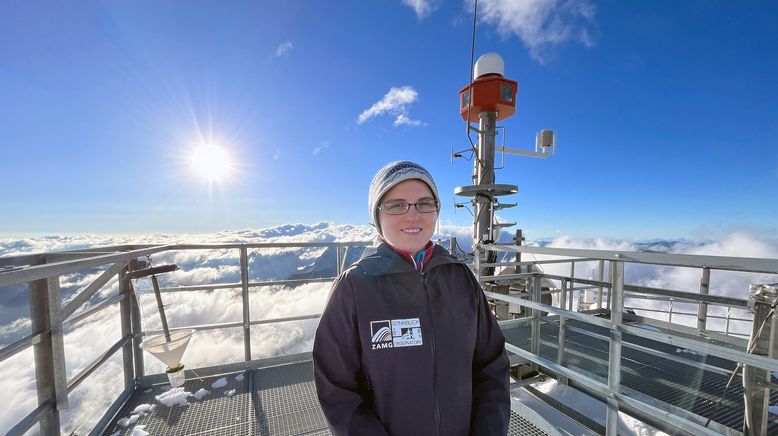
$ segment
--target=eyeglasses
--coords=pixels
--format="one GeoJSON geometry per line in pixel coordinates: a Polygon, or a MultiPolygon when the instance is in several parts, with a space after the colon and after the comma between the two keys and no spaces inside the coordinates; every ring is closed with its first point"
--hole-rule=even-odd
{"type": "Polygon", "coordinates": [[[414,206],[419,213],[428,213],[437,212],[439,208],[438,202],[434,200],[423,200],[416,203],[409,203],[402,201],[395,201],[383,203],[379,206],[379,210],[390,215],[401,215],[407,213],[412,205],[414,206]]]}

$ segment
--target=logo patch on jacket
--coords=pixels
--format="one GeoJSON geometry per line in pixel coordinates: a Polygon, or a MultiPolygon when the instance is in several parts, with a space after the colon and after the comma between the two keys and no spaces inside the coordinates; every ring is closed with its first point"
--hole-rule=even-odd
{"type": "Polygon", "coordinates": [[[371,332],[371,348],[374,350],[388,348],[414,346],[418,346],[423,345],[421,329],[419,318],[411,318],[409,319],[373,321],[370,322],[371,332]]]}

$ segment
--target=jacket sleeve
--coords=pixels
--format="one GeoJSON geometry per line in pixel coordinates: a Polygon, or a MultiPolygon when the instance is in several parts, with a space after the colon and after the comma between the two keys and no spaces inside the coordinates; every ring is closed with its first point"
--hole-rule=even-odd
{"type": "Polygon", "coordinates": [[[360,364],[362,352],[358,332],[354,289],[351,281],[345,273],[335,283],[316,332],[313,350],[314,374],[318,398],[323,411],[329,423],[332,433],[337,436],[354,435],[387,435],[386,431],[370,405],[371,401],[367,387],[366,378],[362,373],[360,364]]]}
{"type": "Polygon", "coordinates": [[[478,312],[477,335],[473,361],[473,400],[470,435],[506,435],[510,417],[509,368],[509,362],[505,348],[505,340],[494,316],[490,310],[484,293],[472,274],[473,285],[476,289],[478,312]]]}

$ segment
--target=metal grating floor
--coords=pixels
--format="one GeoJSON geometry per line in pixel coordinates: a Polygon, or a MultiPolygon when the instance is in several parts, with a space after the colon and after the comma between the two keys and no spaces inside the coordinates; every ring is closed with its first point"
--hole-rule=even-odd
{"type": "MultiPolygon", "coordinates": [[[[289,364],[257,369],[247,373],[242,381],[235,381],[236,373],[187,380],[183,390],[194,393],[203,388],[212,392],[199,400],[192,397],[188,398],[189,405],[169,408],[159,403],[154,397],[169,389],[168,385],[136,390],[120,410],[117,416],[101,434],[108,436],[130,436],[135,426],[144,424],[143,430],[152,435],[192,436],[196,435],[233,436],[257,435],[262,436],[291,435],[326,436],[331,434],[317,400],[311,361],[289,364]],[[116,425],[120,418],[131,416],[131,412],[140,404],[157,405],[152,412],[125,428],[116,425]],[[229,382],[223,388],[212,388],[210,384],[223,377],[229,382]],[[236,392],[232,397],[225,394],[233,388],[236,392]]],[[[547,435],[543,431],[518,414],[511,412],[508,435],[547,435]]]]}
{"type": "Polygon", "coordinates": [[[508,429],[508,435],[515,435],[517,436],[522,435],[533,436],[535,435],[546,436],[547,434],[536,426],[513,411],[511,411],[508,429]]]}
{"type": "MultiPolygon", "coordinates": [[[[742,381],[739,375],[732,383],[722,400],[722,396],[728,377],[720,374],[710,372],[623,346],[622,351],[622,385],[737,430],[742,431],[743,416],[742,381]]],[[[602,379],[607,379],[608,341],[596,338],[568,329],[566,333],[565,356],[561,364],[585,371],[602,379]]],[[[543,322],[541,328],[540,355],[556,362],[558,345],[558,324],[543,322]]],[[[530,327],[526,325],[503,330],[507,341],[526,350],[530,348],[530,327]]],[[[622,340],[677,355],[677,347],[625,334],[622,340]]],[[[683,357],[734,370],[734,363],[713,356],[687,355],[683,357]]],[[[572,320],[567,320],[567,326],[607,335],[607,330],[572,320]]],[[[772,418],[768,425],[768,433],[778,431],[778,418],[772,418]]],[[[770,404],[778,404],[778,391],[773,391],[770,404]]]]}
{"type": "Polygon", "coordinates": [[[224,388],[214,389],[210,385],[221,377],[211,377],[186,381],[183,390],[194,393],[203,388],[212,392],[200,400],[192,397],[188,398],[189,405],[169,408],[156,401],[155,396],[167,391],[168,385],[160,386],[137,390],[120,411],[117,417],[105,431],[103,435],[131,435],[135,425],[145,425],[144,431],[152,435],[173,435],[177,436],[192,435],[243,436],[253,434],[253,408],[249,377],[240,382],[234,381],[235,374],[222,376],[229,382],[224,388]],[[134,424],[124,428],[116,424],[120,418],[132,416],[129,413],[142,404],[157,405],[151,413],[141,418],[134,424]],[[224,393],[233,389],[237,390],[235,394],[229,397],[224,393]]]}
{"type": "Polygon", "coordinates": [[[313,379],[313,370],[312,361],[290,365],[286,365],[259,369],[255,371],[254,377],[256,400],[256,434],[263,436],[280,435],[330,435],[327,423],[317,399],[316,390],[313,379]]]}

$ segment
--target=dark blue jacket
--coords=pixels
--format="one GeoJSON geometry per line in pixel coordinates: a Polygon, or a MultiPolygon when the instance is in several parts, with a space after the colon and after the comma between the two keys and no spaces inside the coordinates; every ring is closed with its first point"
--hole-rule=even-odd
{"type": "Polygon", "coordinates": [[[510,413],[509,384],[509,363],[504,347],[504,339],[481,289],[468,267],[438,246],[422,274],[418,272],[392,249],[382,243],[374,255],[364,258],[341,275],[334,285],[316,333],[313,352],[316,386],[321,405],[334,435],[432,435],[445,436],[472,435],[506,435],[510,413]]]}

